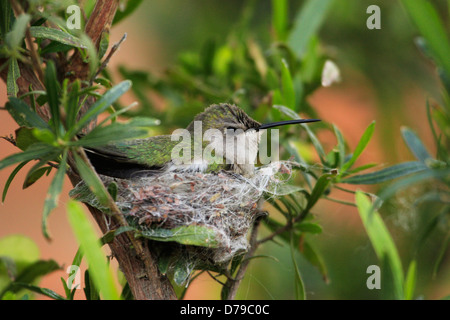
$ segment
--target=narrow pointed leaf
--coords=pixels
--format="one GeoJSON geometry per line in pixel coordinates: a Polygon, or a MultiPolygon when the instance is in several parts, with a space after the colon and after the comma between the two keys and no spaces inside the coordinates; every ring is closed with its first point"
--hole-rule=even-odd
{"type": "Polygon", "coordinates": [[[8,96],[12,96],[17,97],[18,91],[19,93],[19,88],[17,84],[17,81],[20,77],[20,71],[18,63],[17,58],[11,58],[9,61],[9,65],[7,77],[7,92],[8,96]]]}
{"type": "Polygon", "coordinates": [[[345,156],[345,142],[343,136],[341,132],[337,126],[333,124],[333,128],[337,139],[337,145],[339,157],[339,166],[341,166],[344,164],[345,156]]]}
{"type": "Polygon", "coordinates": [[[38,114],[34,111],[23,101],[14,97],[10,97],[9,102],[5,106],[7,110],[17,123],[21,126],[33,127],[42,128],[49,128],[48,124],[44,120],[38,116],[38,114]]]}
{"type": "Polygon", "coordinates": [[[44,203],[44,207],[42,221],[42,230],[45,237],[49,239],[50,237],[48,230],[47,221],[48,217],[53,210],[57,207],[58,203],[59,196],[62,190],[65,175],[66,171],[68,152],[64,150],[63,156],[58,169],[52,181],[50,186],[44,203]]]}
{"type": "Polygon", "coordinates": [[[0,20],[0,38],[4,38],[7,33],[9,32],[14,21],[14,14],[9,1],[0,1],[0,15],[1,13],[0,20]]]}
{"type": "Polygon", "coordinates": [[[5,37],[5,42],[11,50],[18,50],[25,36],[25,33],[27,25],[31,18],[31,16],[27,14],[20,14],[16,19],[13,25],[12,29],[5,37]]]}
{"type": "Polygon", "coordinates": [[[47,64],[45,75],[45,84],[47,91],[47,98],[52,118],[53,127],[57,135],[60,133],[60,122],[59,99],[59,83],[57,79],[56,70],[54,63],[50,60],[47,64]]]}
{"type": "Polygon", "coordinates": [[[288,43],[297,56],[301,58],[305,52],[311,37],[317,33],[325,18],[327,13],[333,2],[333,0],[310,0],[306,1],[294,20],[294,26],[288,38],[288,43]]]}
{"type": "Polygon", "coordinates": [[[79,109],[79,96],[80,86],[80,82],[78,79],[73,82],[69,93],[68,94],[68,98],[66,106],[66,129],[68,130],[74,126],[76,121],[76,117],[78,113],[79,109]]]}
{"type": "Polygon", "coordinates": [[[405,281],[405,300],[412,300],[414,297],[414,293],[416,285],[417,275],[417,264],[416,260],[412,260],[409,265],[408,270],[405,281]]]}
{"type": "Polygon", "coordinates": [[[74,153],[75,161],[78,170],[83,180],[89,188],[96,196],[98,201],[103,205],[107,206],[109,198],[109,194],[101,181],[95,172],[91,170],[91,169],[81,158],[77,153],[74,153]]]}
{"type": "Polygon", "coordinates": [[[38,26],[31,26],[30,31],[32,37],[51,40],[64,44],[80,48],[86,48],[82,41],[78,38],[68,33],[58,29],[46,27],[38,26]]]}
{"type": "Polygon", "coordinates": [[[352,157],[346,162],[345,162],[341,168],[340,175],[341,175],[351,168],[352,166],[356,161],[364,150],[371,139],[372,136],[375,128],[375,122],[372,122],[365,131],[362,136],[352,155],[352,157]]]}
{"type": "Polygon", "coordinates": [[[9,291],[14,293],[19,291],[23,287],[14,285],[17,283],[24,285],[33,283],[35,280],[56,270],[60,269],[60,266],[53,260],[39,260],[29,265],[23,270],[19,273],[15,279],[15,281],[6,286],[0,294],[0,298],[7,292],[9,291]]]}
{"type": "Polygon", "coordinates": [[[428,159],[432,157],[427,150],[420,139],[419,138],[412,130],[406,127],[401,128],[401,133],[404,140],[410,150],[417,159],[424,162],[428,159]]]}
{"type": "Polygon", "coordinates": [[[295,248],[293,232],[291,232],[291,239],[290,246],[291,256],[294,267],[295,290],[295,296],[297,300],[306,300],[306,296],[305,287],[295,258],[295,253],[294,246],[295,248]]]}
{"type": "Polygon", "coordinates": [[[70,200],[67,205],[69,221],[73,231],[78,241],[89,266],[89,272],[95,285],[99,290],[102,297],[107,300],[120,300],[120,293],[115,284],[111,269],[109,267],[104,253],[102,252],[100,243],[94,229],[83,210],[81,204],[75,200],[70,200]]]}
{"type": "Polygon", "coordinates": [[[44,144],[38,144],[34,145],[26,150],[27,151],[17,153],[9,156],[5,158],[0,161],[0,170],[4,169],[4,168],[19,162],[29,161],[32,160],[39,159],[42,157],[46,156],[55,152],[55,148],[51,146],[44,144]]]}
{"type": "Polygon", "coordinates": [[[282,41],[286,40],[288,28],[288,9],[289,5],[287,0],[271,0],[272,8],[272,24],[276,34],[277,40],[282,41]]]}
{"type": "Polygon", "coordinates": [[[12,181],[17,174],[28,162],[29,161],[25,161],[21,163],[12,171],[5,184],[2,195],[2,202],[4,202],[6,198],[7,192],[12,181]]]}
{"type": "Polygon", "coordinates": [[[432,2],[425,0],[403,0],[401,1],[419,31],[425,39],[434,59],[439,66],[442,67],[446,74],[450,76],[450,44],[446,30],[446,28],[442,22],[439,15],[432,2]]]}
{"type": "MultiPolygon", "coordinates": [[[[325,161],[326,155],[322,145],[317,137],[310,128],[308,124],[300,124],[306,131],[319,156],[321,160],[321,162],[325,164],[327,162],[325,161]]],[[[296,112],[285,106],[281,105],[274,105],[273,107],[277,109],[282,113],[293,119],[301,119],[301,118],[296,112]]]]}
{"type": "Polygon", "coordinates": [[[116,13],[114,17],[113,24],[114,25],[116,24],[134,12],[139,6],[143,0],[128,0],[124,9],[119,8],[116,13]]]}
{"type": "Polygon", "coordinates": [[[19,289],[26,289],[36,293],[41,294],[55,300],[66,300],[65,298],[57,293],[50,289],[40,287],[30,284],[18,282],[14,282],[13,286],[16,290],[19,289]]]}
{"type": "Polygon", "coordinates": [[[102,113],[131,87],[131,81],[127,80],[120,83],[109,90],[100,98],[94,104],[83,116],[77,123],[74,129],[70,133],[70,137],[77,133],[85,126],[91,121],[95,119],[98,115],[102,113]]]}
{"type": "Polygon", "coordinates": [[[328,273],[327,268],[323,259],[319,252],[311,245],[310,241],[307,241],[307,239],[304,239],[301,247],[301,251],[305,258],[313,265],[318,269],[322,276],[324,281],[328,283],[328,273]]]}
{"type": "Polygon", "coordinates": [[[341,180],[342,183],[355,184],[375,184],[380,183],[398,178],[404,176],[422,171],[430,169],[426,165],[421,162],[417,161],[412,161],[410,162],[406,162],[394,165],[384,169],[377,171],[361,175],[357,175],[341,180]]]}
{"type": "Polygon", "coordinates": [[[295,93],[292,79],[287,62],[283,59],[282,58],[281,64],[282,68],[281,69],[281,77],[282,93],[285,104],[287,107],[293,110],[295,109],[295,93]]]}
{"type": "Polygon", "coordinates": [[[382,270],[385,272],[390,272],[392,283],[393,292],[396,299],[404,299],[404,277],[402,265],[397,249],[394,242],[379,213],[372,210],[372,204],[366,195],[360,191],[357,191],[355,198],[359,213],[364,226],[378,259],[385,265],[389,266],[389,270],[382,270]]]}
{"type": "Polygon", "coordinates": [[[123,141],[129,139],[134,139],[141,138],[148,135],[148,130],[146,129],[122,123],[113,123],[109,125],[104,127],[97,127],[88,134],[81,139],[72,143],[74,145],[81,145],[86,147],[103,146],[109,143],[119,141],[123,141]]]}
{"type": "Polygon", "coordinates": [[[308,200],[307,206],[306,207],[303,213],[304,214],[310,210],[316,203],[324,193],[325,191],[328,187],[331,180],[329,179],[333,176],[330,174],[325,174],[321,176],[320,176],[315,185],[308,200]]]}

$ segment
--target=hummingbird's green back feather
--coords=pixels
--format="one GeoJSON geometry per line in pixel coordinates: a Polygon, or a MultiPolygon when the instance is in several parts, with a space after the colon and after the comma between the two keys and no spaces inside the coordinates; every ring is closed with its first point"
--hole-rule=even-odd
{"type": "Polygon", "coordinates": [[[149,172],[154,171],[158,171],[164,168],[166,164],[170,162],[171,158],[171,154],[173,147],[179,143],[178,141],[172,141],[170,135],[162,135],[143,139],[131,140],[107,145],[100,147],[91,148],[87,149],[88,155],[97,172],[101,174],[122,178],[126,178],[135,173],[145,171],[149,172]]]}

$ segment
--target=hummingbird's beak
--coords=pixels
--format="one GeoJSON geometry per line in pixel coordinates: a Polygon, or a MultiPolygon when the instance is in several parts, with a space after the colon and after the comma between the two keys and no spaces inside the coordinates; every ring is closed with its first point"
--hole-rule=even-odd
{"type": "Polygon", "coordinates": [[[275,127],[280,126],[294,124],[308,123],[313,122],[317,122],[322,120],[318,119],[297,119],[295,120],[291,120],[275,122],[271,123],[263,124],[258,128],[256,129],[259,130],[266,129],[275,127]]]}

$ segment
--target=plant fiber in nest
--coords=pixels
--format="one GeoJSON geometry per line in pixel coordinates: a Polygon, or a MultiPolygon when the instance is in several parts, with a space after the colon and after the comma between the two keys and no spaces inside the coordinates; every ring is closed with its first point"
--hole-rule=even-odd
{"type": "MultiPolygon", "coordinates": [[[[179,244],[177,248],[183,247],[187,270],[200,266],[218,266],[226,264],[235,256],[246,252],[248,247],[247,235],[256,217],[260,214],[260,201],[264,195],[275,196],[283,194],[283,186],[291,175],[291,162],[281,161],[256,168],[254,176],[247,178],[230,172],[206,173],[187,171],[168,171],[156,174],[129,179],[122,179],[100,176],[107,189],[114,189],[116,203],[138,236],[166,243],[166,248],[171,246],[166,242],[174,242],[179,244]]],[[[108,214],[109,209],[103,207],[85,184],[81,182],[69,193],[72,197],[108,214]]]]}

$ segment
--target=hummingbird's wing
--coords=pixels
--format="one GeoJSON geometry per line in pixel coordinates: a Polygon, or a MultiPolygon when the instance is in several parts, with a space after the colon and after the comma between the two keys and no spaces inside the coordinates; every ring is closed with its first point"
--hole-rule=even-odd
{"type": "Polygon", "coordinates": [[[171,140],[171,136],[166,135],[164,136],[157,136],[149,138],[125,141],[100,147],[85,148],[88,157],[98,173],[109,176],[114,177],[127,179],[142,174],[154,174],[159,172],[164,169],[171,160],[171,156],[172,148],[179,142],[171,140]]]}

